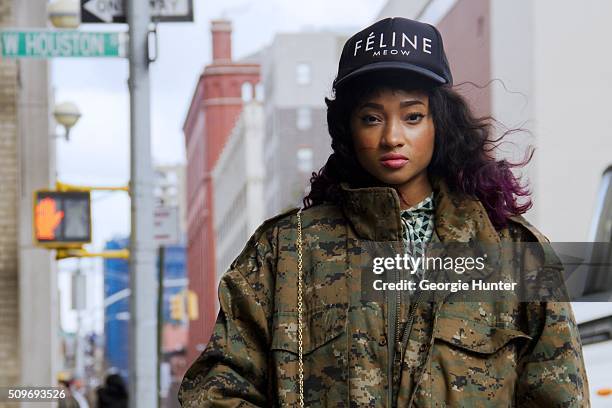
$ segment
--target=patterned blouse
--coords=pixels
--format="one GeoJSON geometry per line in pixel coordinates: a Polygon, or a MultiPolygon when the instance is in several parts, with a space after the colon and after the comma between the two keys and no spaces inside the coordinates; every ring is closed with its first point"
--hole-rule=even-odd
{"type": "MultiPolygon", "coordinates": [[[[421,256],[424,250],[422,244],[428,243],[431,239],[434,228],[434,202],[433,198],[434,194],[433,192],[422,201],[410,208],[400,211],[401,218],[403,226],[403,238],[408,252],[416,257],[421,256]]],[[[422,271],[417,271],[417,276],[422,277],[422,271]]]]}

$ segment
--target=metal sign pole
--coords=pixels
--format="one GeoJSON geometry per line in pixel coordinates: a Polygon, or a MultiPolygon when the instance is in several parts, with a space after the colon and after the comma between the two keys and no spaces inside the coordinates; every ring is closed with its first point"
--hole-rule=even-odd
{"type": "Polygon", "coordinates": [[[151,158],[150,121],[150,106],[148,37],[150,18],[149,2],[140,0],[131,0],[126,3],[129,28],[129,71],[131,147],[130,154],[131,161],[130,165],[131,175],[130,185],[131,195],[130,277],[131,298],[130,303],[130,365],[129,408],[148,407],[157,407],[157,324],[156,307],[157,295],[156,284],[155,247],[153,241],[153,175],[151,158]]]}
{"type": "Polygon", "coordinates": [[[84,351],[83,336],[82,324],[83,318],[83,309],[85,309],[86,290],[85,277],[82,272],[82,260],[78,259],[77,268],[72,282],[73,300],[73,307],[77,314],[77,323],[75,355],[75,373],[77,378],[83,380],[85,376],[84,351]]]}

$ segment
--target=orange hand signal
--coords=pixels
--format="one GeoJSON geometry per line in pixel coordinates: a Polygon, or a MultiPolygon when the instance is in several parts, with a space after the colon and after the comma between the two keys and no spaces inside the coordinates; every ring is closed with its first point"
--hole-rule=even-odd
{"type": "Polygon", "coordinates": [[[610,388],[608,388],[598,389],[597,394],[600,396],[607,396],[611,394],[612,394],[612,389],[610,388]]]}
{"type": "Polygon", "coordinates": [[[35,219],[36,237],[40,240],[53,240],[55,236],[54,230],[60,223],[64,216],[64,211],[57,211],[55,199],[48,197],[43,199],[36,205],[35,212],[35,219]]]}

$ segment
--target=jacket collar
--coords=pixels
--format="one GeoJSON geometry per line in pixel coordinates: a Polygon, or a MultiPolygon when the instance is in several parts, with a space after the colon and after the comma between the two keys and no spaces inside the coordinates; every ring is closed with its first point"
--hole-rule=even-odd
{"type": "MultiPolygon", "coordinates": [[[[499,235],[492,224],[484,207],[479,200],[461,196],[450,191],[445,181],[440,178],[430,178],[434,195],[435,233],[433,238],[442,242],[464,242],[477,241],[483,243],[500,243],[499,235]]],[[[400,201],[396,190],[390,187],[351,188],[347,183],[342,183],[341,188],[343,195],[342,209],[359,238],[377,241],[397,241],[402,239],[402,227],[400,217],[400,201]]]]}

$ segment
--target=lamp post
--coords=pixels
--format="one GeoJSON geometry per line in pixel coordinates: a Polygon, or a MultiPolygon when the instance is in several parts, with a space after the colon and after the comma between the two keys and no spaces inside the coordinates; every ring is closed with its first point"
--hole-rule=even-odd
{"type": "Polygon", "coordinates": [[[69,139],[69,133],[72,127],[77,123],[81,116],[81,114],[78,108],[74,103],[70,102],[64,102],[55,106],[53,113],[56,122],[63,126],[65,130],[65,138],[67,142],[69,139]]]}
{"type": "Polygon", "coordinates": [[[49,19],[54,27],[58,28],[73,29],[78,27],[81,21],[80,10],[80,6],[78,0],[56,0],[49,4],[47,10],[49,19]]]}

